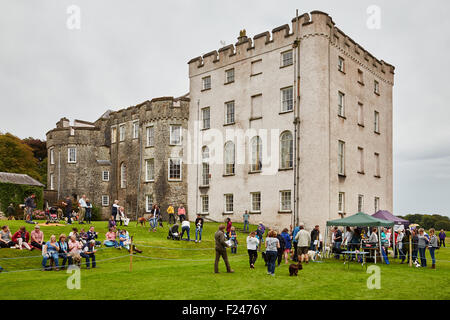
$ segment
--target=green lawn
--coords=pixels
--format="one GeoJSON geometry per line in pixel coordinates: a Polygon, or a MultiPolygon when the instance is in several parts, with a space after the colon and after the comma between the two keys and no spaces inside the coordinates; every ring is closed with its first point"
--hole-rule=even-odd
{"type": "MultiPolygon", "coordinates": [[[[441,299],[450,299],[450,251],[448,247],[437,250],[437,269],[423,268],[411,268],[396,261],[389,265],[376,264],[381,267],[381,289],[367,289],[366,282],[369,276],[360,265],[351,264],[349,269],[340,261],[333,260],[305,265],[298,277],[289,277],[288,266],[283,263],[277,268],[275,277],[268,276],[260,254],[254,270],[249,268],[245,242],[246,234],[239,234],[239,246],[237,255],[229,255],[234,274],[225,273],[225,266],[221,260],[220,274],[213,274],[214,247],[213,234],[217,229],[218,223],[205,223],[202,243],[166,240],[168,229],[167,224],[156,232],[148,232],[148,228],[138,227],[131,221],[128,231],[134,236],[139,248],[144,251],[142,255],[154,259],[140,258],[137,254],[133,259],[133,271],[129,271],[130,261],[129,256],[105,261],[101,260],[124,256],[128,252],[111,248],[97,251],[98,267],[87,271],[84,266],[81,271],[81,290],[71,290],[67,288],[66,283],[69,276],[65,271],[41,271],[7,272],[40,268],[41,258],[37,258],[6,260],[1,258],[33,256],[39,255],[40,251],[22,251],[10,249],[0,249],[0,266],[6,270],[0,274],[0,300],[13,299],[163,299],[205,299],[222,300],[245,299],[441,299]]],[[[71,225],[62,227],[42,227],[46,241],[51,234],[70,233],[71,225]]],[[[95,222],[96,231],[100,232],[103,241],[108,222],[95,222]]],[[[8,224],[14,234],[23,221],[1,221],[8,224]]],[[[26,224],[27,229],[31,231],[33,226],[26,224]]],[[[191,228],[191,239],[196,236],[191,228]]],[[[239,229],[241,224],[235,224],[239,229]]]]}

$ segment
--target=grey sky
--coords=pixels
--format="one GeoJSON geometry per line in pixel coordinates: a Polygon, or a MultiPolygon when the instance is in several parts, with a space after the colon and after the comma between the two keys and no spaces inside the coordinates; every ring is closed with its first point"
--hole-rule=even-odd
{"type": "Polygon", "coordinates": [[[107,109],[120,109],[159,96],[179,96],[188,92],[187,61],[191,58],[221,47],[220,41],[230,44],[235,42],[240,29],[245,28],[250,36],[290,22],[298,8],[300,14],[318,9],[330,14],[337,26],[376,57],[396,66],[394,96],[394,214],[403,214],[415,212],[450,214],[450,117],[448,81],[450,42],[450,1],[366,1],[362,0],[322,1],[277,1],[255,0],[247,1],[183,0],[178,1],[46,0],[0,0],[0,131],[12,133],[22,138],[30,136],[42,139],[61,117],[94,121],[107,109]],[[73,4],[81,8],[81,30],[70,30],[66,27],[67,7],[73,4]],[[381,9],[381,30],[371,30],[365,25],[368,17],[366,10],[369,5],[378,5],[381,9]]]}

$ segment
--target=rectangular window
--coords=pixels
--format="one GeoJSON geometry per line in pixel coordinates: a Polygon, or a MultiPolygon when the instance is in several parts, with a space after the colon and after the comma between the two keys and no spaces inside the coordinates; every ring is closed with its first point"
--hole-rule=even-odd
{"type": "Polygon", "coordinates": [[[68,148],[68,163],[76,163],[77,161],[77,149],[73,147],[69,147],[71,148],[68,148]]]}
{"type": "Polygon", "coordinates": [[[380,209],[380,199],[379,197],[375,197],[374,200],[374,211],[375,213],[379,211],[380,209]]]}
{"type": "Polygon", "coordinates": [[[233,124],[235,121],[235,101],[225,102],[225,124],[233,124]]]}
{"type": "Polygon", "coordinates": [[[338,70],[342,72],[344,72],[344,59],[342,57],[338,57],[338,70]]]}
{"type": "Polygon", "coordinates": [[[152,181],[154,181],[155,170],[154,167],[154,159],[149,159],[145,160],[145,169],[146,176],[145,174],[146,180],[147,182],[152,181]]]}
{"type": "Polygon", "coordinates": [[[207,90],[211,89],[211,76],[207,76],[207,77],[202,78],[202,90],[207,90]]]}
{"type": "Polygon", "coordinates": [[[376,133],[380,133],[379,120],[379,112],[375,111],[374,112],[374,132],[376,133]]]}
{"type": "Polygon", "coordinates": [[[358,174],[359,173],[364,173],[364,149],[360,147],[358,147],[359,166],[358,174]]]}
{"type": "Polygon", "coordinates": [[[251,97],[251,116],[253,119],[262,117],[262,95],[260,94],[251,97]]]}
{"type": "Polygon", "coordinates": [[[168,167],[169,165],[168,172],[169,176],[168,177],[169,181],[181,181],[182,179],[182,162],[180,158],[170,158],[169,160],[168,167]]]}
{"type": "Polygon", "coordinates": [[[201,196],[202,212],[203,214],[207,214],[209,211],[209,196],[207,195],[203,195],[201,196]]]}
{"type": "Polygon", "coordinates": [[[363,78],[364,79],[363,75],[363,71],[362,71],[358,69],[358,83],[362,84],[363,86],[364,84],[363,78]]]}
{"type": "Polygon", "coordinates": [[[51,148],[49,154],[50,152],[50,164],[53,165],[55,164],[54,159],[54,150],[55,149],[51,148]]]}
{"type": "Polygon", "coordinates": [[[341,175],[345,175],[345,142],[341,141],[338,141],[338,174],[341,175]]]}
{"type": "Polygon", "coordinates": [[[202,165],[202,185],[205,186],[209,186],[209,173],[210,175],[209,168],[209,163],[205,162],[203,162],[202,165]]]}
{"type": "Polygon", "coordinates": [[[137,139],[139,136],[139,123],[138,121],[134,121],[133,124],[133,139],[137,139]]]}
{"type": "Polygon", "coordinates": [[[108,171],[102,171],[102,181],[109,181],[110,179],[110,172],[108,171]]]}
{"type": "Polygon", "coordinates": [[[54,190],[54,174],[50,174],[50,190],[54,190]]]}
{"type": "Polygon", "coordinates": [[[102,195],[102,206],[104,207],[109,206],[109,196],[107,195],[102,195]]]}
{"type": "Polygon", "coordinates": [[[339,116],[344,117],[345,115],[345,94],[341,92],[338,92],[338,114],[339,116]]]}
{"type": "Polygon", "coordinates": [[[358,103],[358,124],[362,126],[364,126],[364,107],[362,103],[358,103]]]}
{"type": "Polygon", "coordinates": [[[364,206],[364,196],[362,195],[358,195],[358,212],[363,212],[364,206]]]}
{"type": "Polygon", "coordinates": [[[280,191],[280,211],[288,212],[291,211],[291,191],[289,190],[283,190],[285,191],[280,191]]]}
{"type": "Polygon", "coordinates": [[[376,153],[374,154],[375,158],[375,177],[380,177],[380,158],[378,153],[376,153]]]}
{"type": "Polygon", "coordinates": [[[111,130],[111,143],[116,143],[117,139],[117,129],[116,127],[112,127],[111,130]]]}
{"type": "Polygon", "coordinates": [[[226,194],[224,195],[225,201],[225,213],[233,213],[234,209],[234,201],[233,203],[234,197],[233,199],[233,194],[226,194]]]}
{"type": "Polygon", "coordinates": [[[202,109],[202,121],[203,129],[209,129],[210,127],[210,108],[208,107],[202,109]]]}
{"type": "Polygon", "coordinates": [[[182,129],[180,125],[171,125],[170,128],[170,144],[173,145],[181,145],[181,129],[182,129]]]}
{"type": "Polygon", "coordinates": [[[146,133],[147,137],[146,146],[149,147],[153,147],[154,145],[154,127],[152,126],[150,126],[146,128],[146,133]]]}
{"type": "Polygon", "coordinates": [[[292,111],[293,109],[293,87],[287,87],[289,88],[285,88],[281,89],[281,112],[285,112],[292,111]]]}
{"type": "Polygon", "coordinates": [[[254,212],[260,212],[261,210],[261,193],[259,192],[255,192],[251,193],[251,211],[254,212]]]}
{"type": "Polygon", "coordinates": [[[126,166],[123,162],[120,167],[120,185],[122,189],[126,188],[127,186],[127,171],[126,166]]]}
{"type": "Polygon", "coordinates": [[[293,52],[294,51],[291,50],[281,53],[281,67],[285,67],[293,64],[293,52]]]}
{"type": "Polygon", "coordinates": [[[125,139],[125,125],[120,125],[119,128],[119,141],[124,141],[125,139]]]}
{"type": "Polygon", "coordinates": [[[344,214],[345,212],[345,193],[343,192],[339,192],[338,195],[338,213],[340,214],[344,214]]]}
{"type": "Polygon", "coordinates": [[[374,93],[379,94],[380,92],[379,86],[379,82],[375,80],[374,81],[374,93]]]}
{"type": "Polygon", "coordinates": [[[260,74],[262,74],[262,60],[259,60],[251,62],[251,75],[254,76],[260,74]]]}
{"type": "Polygon", "coordinates": [[[231,83],[234,82],[235,76],[235,72],[234,68],[232,69],[226,70],[225,73],[225,84],[231,83]]]}
{"type": "Polygon", "coordinates": [[[148,194],[145,196],[146,212],[151,212],[153,205],[153,196],[148,194]]]}

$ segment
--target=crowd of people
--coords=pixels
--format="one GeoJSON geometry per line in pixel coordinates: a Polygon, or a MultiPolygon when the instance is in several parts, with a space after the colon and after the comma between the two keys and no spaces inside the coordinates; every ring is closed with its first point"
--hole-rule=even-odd
{"type": "MultiPolygon", "coordinates": [[[[87,232],[83,229],[73,228],[67,237],[63,232],[58,238],[55,234],[50,235],[49,240],[44,241],[44,234],[39,225],[35,225],[34,230],[30,232],[27,231],[25,226],[21,226],[13,235],[7,225],[6,225],[1,227],[0,236],[0,247],[22,250],[38,250],[42,252],[42,270],[47,271],[53,269],[57,271],[73,264],[81,265],[82,258],[86,259],[86,268],[89,269],[92,261],[92,268],[96,268],[96,256],[97,248],[101,246],[102,242],[98,240],[99,235],[94,226],[90,226],[87,232]],[[47,265],[48,259],[52,262],[47,265]]],[[[143,253],[132,242],[131,238],[127,230],[123,229],[116,229],[116,227],[111,227],[105,235],[105,240],[102,244],[106,247],[114,247],[118,249],[125,249],[131,253],[143,253]]]]}
{"type": "MultiPolygon", "coordinates": [[[[103,242],[99,241],[98,234],[92,225],[87,230],[73,228],[68,237],[64,234],[50,236],[48,241],[44,241],[44,234],[38,225],[29,233],[24,225],[12,235],[8,226],[3,226],[0,232],[0,248],[13,248],[21,250],[42,250],[42,270],[48,270],[53,267],[46,265],[49,260],[56,270],[75,263],[80,264],[81,258],[86,259],[86,267],[96,267],[95,254],[99,246],[111,247],[135,253],[142,253],[133,243],[128,231],[117,227],[128,226],[130,220],[125,213],[124,207],[119,205],[119,201],[115,200],[112,206],[111,215],[108,221],[108,231],[103,242]]],[[[331,243],[329,249],[336,259],[340,259],[342,251],[355,251],[364,250],[364,245],[376,247],[380,242],[387,255],[392,248],[394,259],[399,258],[402,264],[412,262],[417,266],[427,267],[427,250],[431,259],[431,268],[436,269],[435,250],[445,246],[446,233],[442,230],[436,235],[435,229],[430,229],[428,233],[422,228],[395,228],[380,228],[380,239],[378,239],[378,228],[353,228],[347,227],[344,231],[335,226],[331,231],[331,243]]],[[[261,222],[256,226],[256,230],[250,231],[249,214],[246,210],[243,215],[243,232],[247,234],[246,245],[250,268],[254,269],[260,251],[269,275],[275,275],[275,268],[284,261],[287,265],[290,261],[308,264],[311,259],[315,259],[324,249],[324,240],[318,224],[309,233],[303,224],[293,227],[277,230],[267,227],[261,222]]],[[[230,248],[231,254],[237,254],[239,243],[237,230],[229,217],[214,235],[216,255],[214,271],[218,273],[218,264],[221,256],[224,261],[228,272],[234,272],[230,267],[226,249],[230,248]]],[[[171,203],[166,210],[170,226],[168,238],[191,241],[191,223],[187,218],[186,210],[183,204],[178,205],[177,212],[171,203]]],[[[71,223],[74,216],[79,224],[92,224],[92,203],[84,194],[77,202],[79,210],[75,216],[71,198],[67,197],[63,203],[67,225],[71,223]]],[[[154,203],[147,219],[150,225],[149,232],[156,232],[159,227],[164,227],[160,207],[154,203]]],[[[25,200],[25,222],[32,222],[33,211],[36,207],[35,196],[32,195],[25,200]]],[[[204,223],[204,218],[198,214],[194,222],[195,230],[195,243],[201,243],[204,223]]]]}
{"type": "Polygon", "coordinates": [[[339,259],[340,253],[343,249],[350,251],[364,249],[364,243],[375,248],[376,248],[380,242],[388,256],[389,250],[393,250],[393,258],[401,260],[400,264],[413,262],[417,267],[427,267],[426,251],[428,250],[432,263],[430,268],[435,269],[436,265],[435,251],[445,244],[446,233],[442,229],[437,236],[435,229],[431,228],[427,234],[423,228],[419,228],[412,227],[406,230],[402,225],[395,230],[381,227],[380,232],[380,240],[378,237],[378,228],[374,227],[370,231],[365,228],[353,228],[347,227],[344,234],[339,228],[334,227],[332,234],[332,247],[336,258],[339,259]],[[420,257],[420,264],[418,258],[418,257],[420,257]]]}

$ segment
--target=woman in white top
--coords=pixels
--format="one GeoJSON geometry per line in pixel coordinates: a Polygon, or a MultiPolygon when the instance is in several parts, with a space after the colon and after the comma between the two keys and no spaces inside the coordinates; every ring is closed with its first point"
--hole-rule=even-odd
{"type": "Polygon", "coordinates": [[[279,247],[280,249],[280,243],[278,239],[277,238],[277,234],[275,231],[271,230],[268,234],[266,238],[265,247],[266,245],[266,255],[268,262],[268,274],[274,276],[276,259],[277,259],[277,252],[279,247]]]}
{"type": "Polygon", "coordinates": [[[259,243],[259,241],[257,237],[256,236],[256,232],[254,231],[250,233],[250,234],[247,238],[247,246],[249,258],[250,268],[254,268],[254,265],[257,259],[257,250],[259,243]]]}

